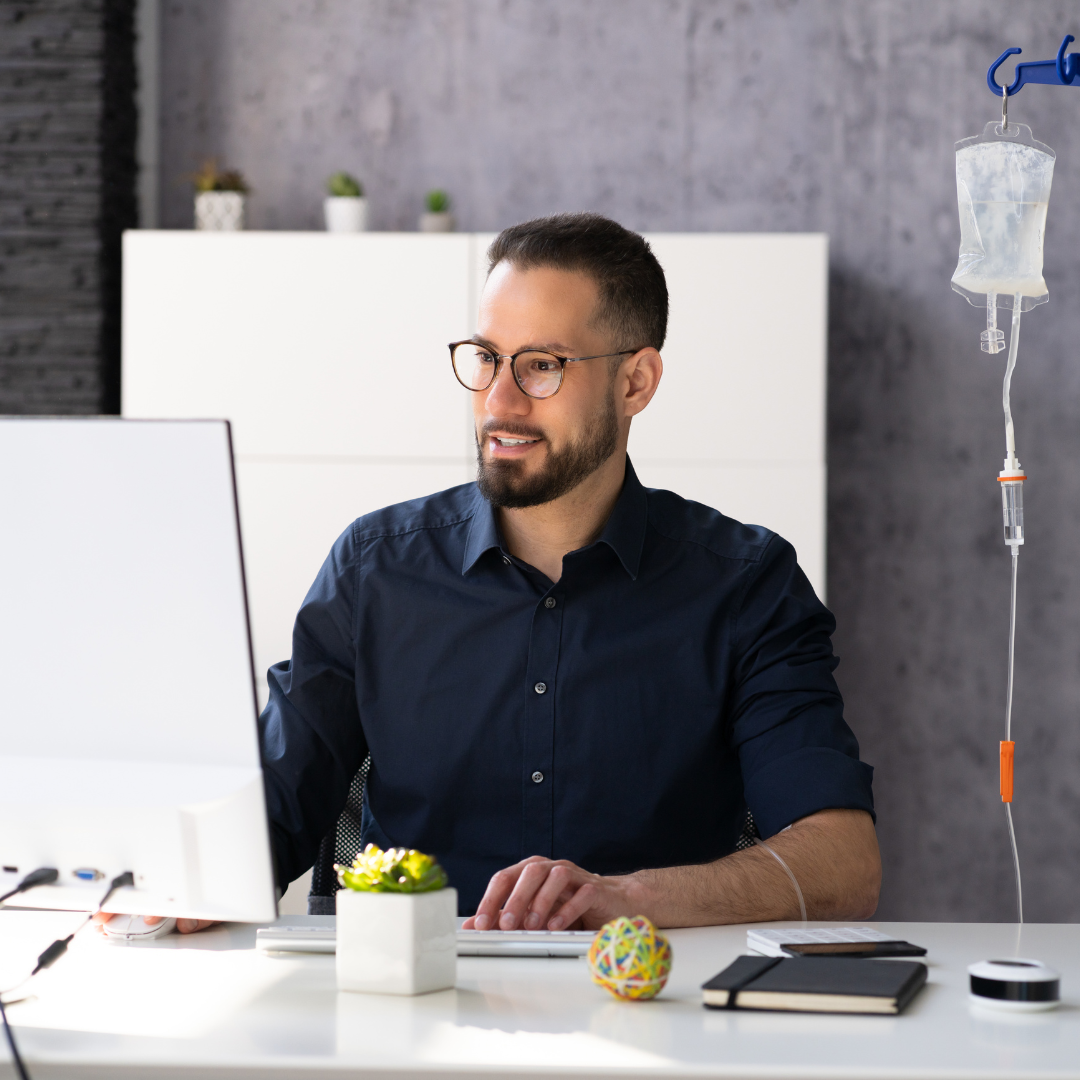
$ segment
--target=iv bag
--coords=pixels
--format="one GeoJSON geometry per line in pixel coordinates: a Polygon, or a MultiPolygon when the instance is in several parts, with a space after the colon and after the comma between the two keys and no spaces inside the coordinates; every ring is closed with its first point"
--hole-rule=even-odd
{"type": "Polygon", "coordinates": [[[1043,243],[1047,210],[1056,152],[1034,139],[1028,125],[1010,123],[1004,136],[1000,121],[986,124],[982,134],[956,142],[956,176],[961,238],[958,263],[952,279],[952,288],[975,306],[984,306],[990,293],[1003,308],[1013,308],[1015,294],[1020,294],[1022,312],[1048,301],[1048,291],[1043,275],[1043,243]]]}

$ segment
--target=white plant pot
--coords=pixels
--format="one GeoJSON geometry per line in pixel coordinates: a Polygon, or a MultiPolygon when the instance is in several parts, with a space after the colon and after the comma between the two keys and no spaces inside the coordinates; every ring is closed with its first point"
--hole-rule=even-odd
{"type": "Polygon", "coordinates": [[[324,214],[326,230],[332,233],[351,233],[367,231],[367,199],[363,197],[341,197],[331,196],[324,199],[324,214]]]}
{"type": "Polygon", "coordinates": [[[455,228],[455,221],[452,212],[441,212],[437,213],[425,212],[420,216],[418,225],[420,232],[453,232],[455,228]]]}
{"type": "Polygon", "coordinates": [[[214,231],[241,231],[244,227],[244,208],[245,198],[242,193],[226,191],[220,192],[200,192],[195,196],[194,209],[195,230],[214,231]]]}
{"type": "Polygon", "coordinates": [[[338,990],[407,995],[415,995],[454,987],[456,980],[456,932],[457,892],[452,887],[432,892],[412,894],[361,892],[346,889],[338,890],[336,901],[336,970],[338,990]]]}

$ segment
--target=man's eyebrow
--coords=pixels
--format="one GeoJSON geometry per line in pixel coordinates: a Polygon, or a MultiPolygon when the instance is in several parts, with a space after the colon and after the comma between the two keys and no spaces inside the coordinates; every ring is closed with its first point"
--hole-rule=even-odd
{"type": "MultiPolygon", "coordinates": [[[[530,343],[517,350],[517,352],[528,351],[542,351],[568,357],[573,351],[569,347],[557,342],[549,342],[547,343],[530,343]]],[[[471,339],[474,343],[481,345],[494,353],[498,352],[497,348],[488,340],[475,333],[471,339]]]]}

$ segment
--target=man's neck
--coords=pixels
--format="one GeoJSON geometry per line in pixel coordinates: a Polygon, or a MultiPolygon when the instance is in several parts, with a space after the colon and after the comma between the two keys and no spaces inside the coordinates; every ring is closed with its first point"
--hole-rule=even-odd
{"type": "Polygon", "coordinates": [[[547,504],[521,509],[498,508],[498,520],[509,551],[516,557],[541,571],[553,582],[559,581],[562,575],[563,555],[588,545],[599,537],[616,504],[624,482],[627,457],[621,448],[598,469],[567,494],[547,504]]]}

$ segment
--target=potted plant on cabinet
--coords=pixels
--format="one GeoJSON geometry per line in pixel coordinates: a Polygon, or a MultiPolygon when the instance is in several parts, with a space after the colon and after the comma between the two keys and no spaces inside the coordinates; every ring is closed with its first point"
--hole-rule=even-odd
{"type": "Polygon", "coordinates": [[[249,188],[241,173],[234,169],[218,170],[216,159],[208,159],[192,178],[196,191],[194,205],[194,225],[197,230],[218,231],[238,231],[243,229],[245,200],[249,188]]]}
{"type": "Polygon", "coordinates": [[[335,865],[342,888],[337,893],[336,969],[338,990],[414,995],[454,987],[456,979],[456,890],[448,886],[447,874],[433,858],[417,851],[398,848],[384,851],[370,843],[350,867],[335,865]]]}
{"type": "Polygon", "coordinates": [[[450,199],[447,193],[439,188],[426,193],[425,202],[426,210],[419,218],[419,230],[423,232],[454,232],[455,224],[454,217],[450,210],[450,199]]]}
{"type": "Polygon", "coordinates": [[[367,227],[367,200],[364,196],[363,187],[356,178],[345,172],[337,172],[329,178],[327,185],[328,195],[324,200],[324,217],[327,231],[336,233],[365,231],[367,227]]]}

